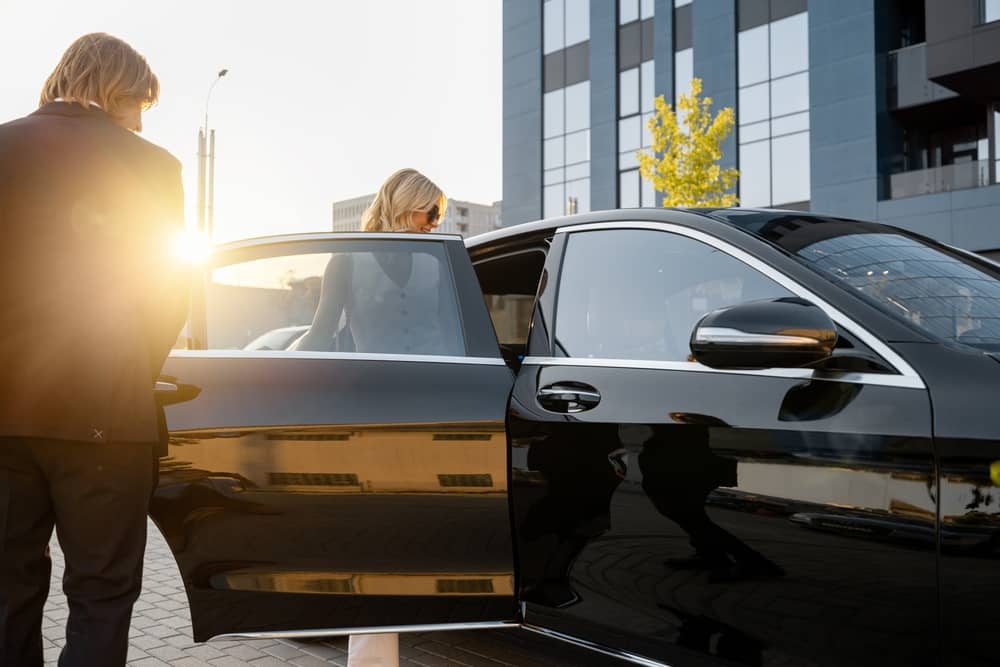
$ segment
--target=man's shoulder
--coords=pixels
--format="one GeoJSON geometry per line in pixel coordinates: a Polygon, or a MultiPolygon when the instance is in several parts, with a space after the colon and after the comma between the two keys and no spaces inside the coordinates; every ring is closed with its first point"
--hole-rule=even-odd
{"type": "Polygon", "coordinates": [[[137,153],[150,162],[155,164],[164,170],[177,171],[181,170],[181,162],[171,153],[166,149],[134,133],[124,129],[118,128],[127,135],[126,140],[130,142],[137,153]]]}

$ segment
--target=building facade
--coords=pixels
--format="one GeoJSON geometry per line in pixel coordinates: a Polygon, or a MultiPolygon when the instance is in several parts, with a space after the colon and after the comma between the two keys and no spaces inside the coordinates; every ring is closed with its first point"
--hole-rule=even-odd
{"type": "MultiPolygon", "coordinates": [[[[466,237],[494,230],[501,226],[501,202],[495,202],[489,205],[453,199],[449,199],[445,215],[436,231],[444,233],[459,234],[466,237]]],[[[362,214],[374,198],[375,194],[371,194],[335,202],[332,206],[332,231],[356,231],[360,229],[362,214]]]]}
{"type": "Polygon", "coordinates": [[[977,251],[1000,250],[1000,139],[1000,0],[561,0],[503,0],[503,216],[506,224],[593,210],[657,205],[657,195],[639,177],[635,151],[651,144],[646,125],[658,94],[673,103],[697,76],[717,109],[727,105],[735,109],[738,124],[723,146],[723,165],[740,169],[740,205],[806,210],[887,222],[977,251]]]}

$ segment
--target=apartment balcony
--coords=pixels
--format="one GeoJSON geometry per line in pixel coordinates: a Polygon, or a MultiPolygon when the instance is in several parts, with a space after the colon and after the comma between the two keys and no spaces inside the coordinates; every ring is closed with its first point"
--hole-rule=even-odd
{"type": "Polygon", "coordinates": [[[919,170],[890,174],[890,198],[896,199],[986,186],[990,184],[989,162],[985,160],[966,162],[919,170]]]}
{"type": "Polygon", "coordinates": [[[926,43],[920,43],[889,52],[887,61],[888,105],[891,110],[903,109],[920,106],[957,97],[957,93],[930,80],[927,73],[926,43]]]}

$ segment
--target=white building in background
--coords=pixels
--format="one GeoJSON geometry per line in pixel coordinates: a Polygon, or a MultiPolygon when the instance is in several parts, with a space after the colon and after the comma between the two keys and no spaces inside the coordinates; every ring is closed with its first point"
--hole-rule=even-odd
{"type": "MultiPolygon", "coordinates": [[[[437,232],[457,234],[468,237],[494,230],[501,226],[501,202],[498,201],[488,205],[454,199],[449,199],[445,216],[438,228],[437,232]]],[[[332,231],[356,231],[360,229],[362,214],[374,198],[374,193],[332,203],[332,231]]]]}

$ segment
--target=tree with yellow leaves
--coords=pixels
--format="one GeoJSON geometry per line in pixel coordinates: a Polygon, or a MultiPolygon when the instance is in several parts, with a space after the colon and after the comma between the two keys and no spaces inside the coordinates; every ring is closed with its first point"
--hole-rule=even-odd
{"type": "Polygon", "coordinates": [[[653,138],[651,151],[641,150],[637,153],[641,176],[652,183],[655,190],[664,193],[663,205],[667,207],[732,206],[739,201],[732,191],[740,173],[734,168],[722,169],[718,163],[722,156],[721,144],[733,129],[735,118],[733,108],[722,108],[713,119],[711,113],[712,97],[701,97],[702,83],[700,79],[692,78],[690,93],[681,95],[676,112],[660,95],[655,100],[655,115],[647,122],[653,138]]]}

